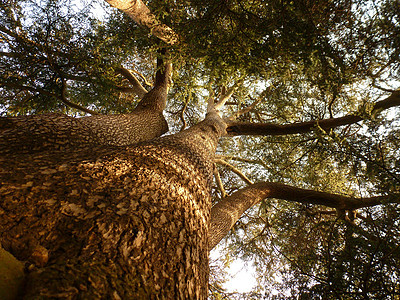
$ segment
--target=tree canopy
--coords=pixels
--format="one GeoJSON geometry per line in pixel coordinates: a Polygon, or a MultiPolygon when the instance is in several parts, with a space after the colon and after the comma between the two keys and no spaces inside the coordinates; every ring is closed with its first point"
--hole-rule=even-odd
{"type": "MultiPolygon", "coordinates": [[[[225,255],[241,257],[255,264],[258,276],[258,287],[246,297],[257,299],[263,296],[273,299],[397,299],[400,295],[400,196],[400,111],[395,107],[400,105],[400,2],[396,0],[370,1],[359,0],[243,1],[166,1],[152,0],[144,2],[154,16],[172,35],[161,42],[156,36],[157,25],[150,29],[103,1],[13,0],[0,3],[0,115],[13,116],[60,112],[75,116],[87,114],[113,114],[131,112],[141,98],[140,94],[154,86],[154,75],[162,66],[156,62],[159,57],[174,64],[165,114],[171,133],[200,122],[209,98],[230,96],[224,112],[229,134],[220,141],[216,161],[217,169],[213,191],[214,204],[229,199],[245,187],[254,188],[253,200],[221,244],[225,255]],[[272,194],[256,199],[261,193],[253,183],[267,182],[272,194]],[[342,205],[348,198],[361,204],[342,205]],[[273,192],[278,183],[281,192],[273,192]]],[[[219,281],[215,279],[211,284],[212,298],[225,297],[219,281]]]]}

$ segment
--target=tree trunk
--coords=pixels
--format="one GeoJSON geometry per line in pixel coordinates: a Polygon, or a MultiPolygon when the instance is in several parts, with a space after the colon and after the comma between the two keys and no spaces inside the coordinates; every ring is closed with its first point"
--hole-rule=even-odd
{"type": "MultiPolygon", "coordinates": [[[[28,153],[51,150],[55,149],[65,151],[82,147],[101,145],[125,146],[153,139],[160,136],[168,131],[168,125],[163,115],[163,111],[166,105],[167,95],[170,83],[172,70],[172,64],[161,57],[157,59],[157,70],[153,89],[145,94],[132,113],[113,115],[96,115],[79,118],[74,118],[61,114],[54,113],[39,115],[0,118],[0,154],[17,153],[15,152],[28,153]]],[[[163,48],[159,54],[165,57],[167,51],[163,48]]]]}
{"type": "Polygon", "coordinates": [[[124,147],[104,146],[81,148],[74,151],[51,151],[26,154],[15,153],[0,157],[1,168],[0,173],[0,235],[2,247],[27,264],[26,286],[23,292],[24,299],[51,298],[86,299],[206,299],[208,276],[208,226],[210,210],[210,186],[213,170],[213,158],[218,138],[225,130],[222,120],[207,118],[203,122],[176,135],[160,138],[135,146],[124,147]]]}
{"type": "Polygon", "coordinates": [[[168,131],[168,126],[161,112],[149,110],[140,110],[129,114],[113,115],[97,115],[89,117],[75,118],[56,113],[28,116],[0,118],[0,153],[5,154],[10,153],[21,152],[28,153],[53,149],[64,150],[73,149],[77,147],[101,145],[114,145],[119,146],[130,145],[157,137],[168,131]]]}

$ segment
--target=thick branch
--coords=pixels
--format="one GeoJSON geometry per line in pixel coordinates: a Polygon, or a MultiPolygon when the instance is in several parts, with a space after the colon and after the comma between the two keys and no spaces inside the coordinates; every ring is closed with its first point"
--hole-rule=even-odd
{"type": "MultiPolygon", "coordinates": [[[[294,134],[310,132],[317,128],[320,128],[324,130],[328,130],[340,126],[354,124],[364,119],[360,115],[352,114],[343,117],[312,121],[281,125],[269,123],[255,123],[243,122],[229,121],[227,130],[228,134],[233,136],[238,135],[260,135],[265,136],[294,134]]],[[[375,114],[383,110],[400,105],[400,92],[396,92],[387,98],[378,102],[375,104],[372,112],[375,114]]]]}
{"type": "Polygon", "coordinates": [[[161,56],[157,60],[157,70],[155,78],[155,83],[153,89],[144,95],[142,99],[138,104],[136,110],[146,109],[150,109],[161,112],[166,108],[167,95],[171,80],[172,68],[172,64],[168,61],[165,60],[166,50],[164,49],[159,50],[161,56]]]}
{"type": "Polygon", "coordinates": [[[353,210],[364,207],[368,207],[382,204],[389,201],[389,196],[379,196],[367,198],[357,198],[305,189],[298,188],[278,183],[261,182],[249,186],[238,191],[220,201],[212,208],[209,235],[209,248],[210,250],[217,245],[233,226],[246,210],[263,200],[269,198],[274,198],[302,203],[316,204],[338,209],[343,210],[353,210]]]}
{"type": "Polygon", "coordinates": [[[225,87],[221,93],[220,98],[218,102],[215,106],[214,108],[217,110],[220,110],[232,96],[233,94],[242,83],[244,79],[240,79],[231,87],[226,90],[225,91],[225,87]]]}
{"type": "Polygon", "coordinates": [[[153,15],[145,4],[140,0],[104,0],[114,7],[122,11],[128,15],[132,19],[137,23],[142,26],[146,27],[150,30],[152,34],[168,44],[173,45],[178,41],[178,37],[176,33],[169,27],[162,23],[153,15]]]}

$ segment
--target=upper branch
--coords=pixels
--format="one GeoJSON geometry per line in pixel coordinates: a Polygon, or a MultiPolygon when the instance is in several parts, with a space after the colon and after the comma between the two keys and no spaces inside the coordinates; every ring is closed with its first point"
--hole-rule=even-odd
{"type": "Polygon", "coordinates": [[[142,99],[147,92],[148,92],[142,85],[136,77],[136,76],[133,75],[131,71],[125,68],[121,67],[116,70],[119,74],[120,74],[124,76],[131,84],[132,86],[132,90],[137,94],[140,99],[142,99]]]}
{"type": "Polygon", "coordinates": [[[96,115],[100,114],[96,112],[87,108],[67,100],[65,93],[66,93],[66,85],[65,80],[63,80],[62,85],[61,95],[56,94],[52,93],[40,88],[26,86],[14,83],[7,83],[7,86],[13,88],[24,90],[35,93],[37,93],[56,98],[60,100],[66,105],[92,115],[96,115]]]}
{"type": "Polygon", "coordinates": [[[154,85],[153,89],[146,93],[138,104],[136,110],[145,109],[151,109],[162,112],[165,108],[167,99],[167,95],[169,87],[170,87],[172,71],[172,64],[165,58],[166,54],[166,50],[161,48],[160,52],[161,56],[157,60],[157,68],[154,85]]]}
{"type": "Polygon", "coordinates": [[[211,218],[209,234],[209,250],[215,247],[229,231],[246,210],[263,200],[269,198],[274,198],[302,203],[317,204],[341,210],[353,210],[364,207],[368,207],[378,205],[390,201],[390,196],[378,196],[366,198],[359,198],[299,188],[294,187],[278,183],[264,182],[259,182],[237,191],[230,196],[223,199],[214,206],[211,211],[211,218]]]}
{"type": "Polygon", "coordinates": [[[82,112],[88,113],[92,115],[98,115],[99,113],[95,111],[91,110],[87,108],[72,102],[67,99],[66,94],[66,83],[65,79],[62,79],[62,86],[61,97],[56,97],[58,98],[66,105],[79,110],[84,111],[82,112]]]}
{"type": "MultiPolygon", "coordinates": [[[[364,119],[356,114],[351,114],[346,116],[321,120],[316,120],[282,125],[270,123],[257,123],[243,122],[229,121],[227,131],[229,135],[260,135],[264,136],[279,135],[284,135],[310,132],[318,127],[327,130],[340,126],[354,124],[364,119]]],[[[387,98],[378,102],[375,104],[372,112],[375,114],[383,110],[400,105],[400,92],[394,92],[387,98]]]]}
{"type": "Polygon", "coordinates": [[[224,88],[222,92],[221,93],[218,103],[217,104],[216,103],[214,108],[219,111],[232,96],[233,94],[237,89],[243,82],[243,78],[239,80],[233,85],[233,86],[227,89],[224,88]]]}
{"type": "Polygon", "coordinates": [[[138,24],[148,28],[152,34],[168,44],[173,45],[178,41],[178,37],[176,33],[169,27],[161,22],[153,15],[145,4],[140,0],[104,0],[114,7],[124,12],[125,13],[138,24]]]}

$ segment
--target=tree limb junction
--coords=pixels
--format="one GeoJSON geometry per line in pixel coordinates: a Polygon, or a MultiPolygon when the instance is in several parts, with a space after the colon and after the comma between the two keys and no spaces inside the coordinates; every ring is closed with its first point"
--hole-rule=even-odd
{"type": "Polygon", "coordinates": [[[239,190],[222,200],[212,207],[211,214],[211,219],[209,233],[209,250],[216,246],[227,234],[237,221],[243,214],[246,210],[265,199],[272,198],[303,203],[322,205],[341,210],[354,210],[360,208],[379,205],[392,200],[389,195],[369,197],[370,198],[360,198],[322,192],[294,187],[279,183],[263,182],[259,182],[239,190]]]}

